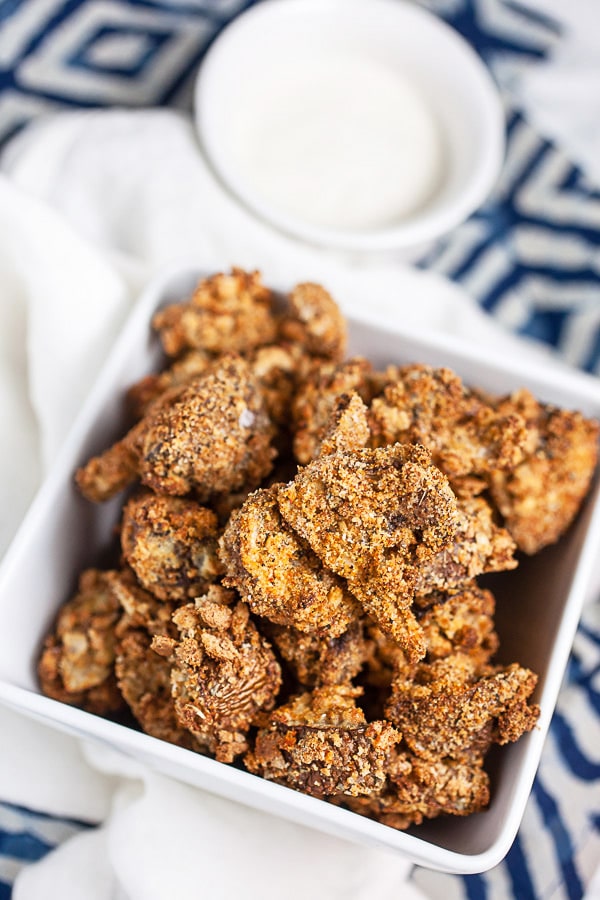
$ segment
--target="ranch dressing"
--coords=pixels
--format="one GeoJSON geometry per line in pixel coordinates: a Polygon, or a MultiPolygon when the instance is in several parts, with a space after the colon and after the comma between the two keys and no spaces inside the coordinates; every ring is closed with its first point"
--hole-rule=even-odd
{"type": "Polygon", "coordinates": [[[396,69],[369,57],[341,56],[333,59],[313,60],[294,65],[293,60],[275,67],[276,74],[269,83],[255,84],[248,102],[242,103],[233,128],[233,151],[239,171],[258,197],[280,211],[316,226],[350,230],[375,229],[396,223],[426,204],[441,182],[443,149],[437,123],[424,95],[412,81],[396,69]]]}

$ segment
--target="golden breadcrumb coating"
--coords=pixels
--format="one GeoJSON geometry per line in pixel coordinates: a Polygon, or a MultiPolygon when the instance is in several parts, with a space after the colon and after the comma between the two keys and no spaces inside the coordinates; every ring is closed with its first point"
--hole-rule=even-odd
{"type": "Polygon", "coordinates": [[[268,631],[269,636],[299,684],[310,688],[340,684],[348,684],[359,673],[369,654],[370,647],[363,635],[363,627],[361,622],[355,620],[344,633],[335,637],[304,633],[290,627],[271,625],[268,631]]]}
{"type": "Polygon", "coordinates": [[[370,438],[370,434],[367,415],[369,411],[358,393],[353,392],[349,394],[341,394],[337,400],[331,414],[330,420],[319,447],[319,455],[326,455],[340,451],[350,451],[362,449],[368,445],[370,438]]]}
{"type": "MultiPolygon", "coordinates": [[[[499,641],[494,626],[495,599],[491,591],[479,588],[474,580],[461,588],[456,588],[448,592],[436,591],[422,595],[417,594],[414,599],[413,610],[425,644],[425,662],[459,653],[469,655],[478,667],[488,663],[498,649],[499,641]]],[[[385,691],[390,687],[396,671],[406,668],[409,661],[400,644],[389,637],[374,623],[367,619],[364,626],[367,645],[367,655],[365,673],[365,683],[385,691]]]]}
{"type": "Polygon", "coordinates": [[[281,671],[269,643],[258,631],[250,616],[247,605],[236,600],[235,593],[213,584],[204,596],[178,609],[172,618],[179,632],[179,641],[173,644],[171,680],[177,718],[181,726],[189,731],[204,748],[221,762],[232,762],[235,757],[247,749],[247,733],[260,712],[272,709],[281,684],[281,671]]]}
{"type": "Polygon", "coordinates": [[[414,824],[421,824],[424,818],[432,818],[446,814],[465,816],[483,810],[489,803],[489,777],[483,768],[481,759],[473,762],[460,762],[448,758],[432,760],[420,758],[410,753],[398,752],[394,754],[388,768],[388,778],[383,791],[367,797],[347,798],[336,798],[336,802],[341,803],[358,813],[369,816],[391,827],[402,830],[414,824]]]}
{"type": "Polygon", "coordinates": [[[246,362],[240,357],[224,356],[196,381],[186,387],[173,404],[159,410],[144,438],[140,471],[142,481],[156,492],[183,495],[193,490],[201,502],[214,494],[237,489],[247,484],[256,485],[271,470],[274,451],[270,444],[272,427],[265,410],[260,392],[246,362]]]}
{"type": "Polygon", "coordinates": [[[433,466],[428,452],[422,447],[396,444],[383,448],[331,453],[316,459],[300,470],[293,481],[280,487],[278,494],[279,507],[286,522],[307,541],[327,566],[341,576],[354,580],[368,575],[374,561],[384,550],[407,547],[417,542],[437,550],[448,545],[454,536],[458,520],[456,500],[445,477],[433,466]]]}
{"type": "Polygon", "coordinates": [[[122,440],[118,441],[100,455],[92,457],[87,463],[76,471],[75,478],[77,486],[84,497],[93,502],[104,502],[122,491],[138,478],[141,443],[148,421],[144,418],[132,428],[122,440]]]}
{"type": "Polygon", "coordinates": [[[386,385],[382,395],[371,401],[370,422],[375,445],[385,445],[399,441],[405,443],[420,443],[430,450],[434,463],[446,474],[457,493],[468,493],[485,488],[483,477],[493,469],[511,469],[522,460],[525,440],[525,423],[517,411],[503,412],[495,409],[463,384],[460,378],[449,369],[418,365],[409,365],[398,370],[398,380],[386,385]]]}
{"type": "Polygon", "coordinates": [[[474,581],[461,589],[450,592],[435,592],[415,597],[416,616],[424,633],[427,648],[426,661],[447,657],[457,652],[469,655],[476,666],[480,667],[488,663],[498,648],[499,642],[494,626],[495,599],[491,591],[479,588],[474,581]]]}
{"type": "Polygon", "coordinates": [[[498,403],[499,414],[519,414],[526,419],[528,438],[525,459],[510,470],[492,472],[490,476],[491,493],[508,529],[522,551],[531,554],[558,540],[574,519],[589,489],[598,458],[598,438],[600,427],[597,421],[584,418],[580,413],[560,409],[539,403],[527,390],[521,390],[498,403]]]}
{"type": "Polygon", "coordinates": [[[179,725],[176,719],[174,703],[171,695],[170,664],[169,660],[152,649],[154,639],[169,641],[177,636],[177,630],[170,619],[176,607],[174,603],[161,602],[137,585],[130,572],[125,571],[111,574],[111,585],[123,609],[123,615],[116,627],[116,656],[115,669],[119,690],[144,732],[160,739],[191,749],[199,749],[193,737],[179,725]]]}
{"type": "Polygon", "coordinates": [[[244,759],[249,771],[319,798],[339,794],[357,796],[380,790],[385,782],[385,768],[388,755],[401,736],[385,721],[367,722],[363,713],[354,703],[361,690],[345,685],[318,688],[311,693],[303,693],[269,715],[269,724],[258,732],[254,749],[244,759]]]}
{"type": "Polygon", "coordinates": [[[527,704],[537,682],[536,674],[516,664],[505,667],[478,667],[476,660],[466,654],[457,653],[428,663],[421,663],[398,670],[392,683],[392,692],[385,709],[386,717],[402,731],[404,741],[413,753],[427,759],[451,757],[455,760],[469,762],[485,754],[492,742],[501,744],[514,740],[534,726],[539,714],[539,707],[527,704]]]}
{"type": "Polygon", "coordinates": [[[124,507],[121,531],[121,544],[124,558],[135,572],[140,584],[161,600],[179,601],[201,595],[223,571],[217,555],[218,522],[214,512],[190,499],[158,495],[143,490],[133,496],[124,507]]]}
{"type": "Polygon", "coordinates": [[[288,306],[280,325],[280,336],[285,341],[291,341],[303,345],[310,355],[330,359],[335,362],[341,361],[345,355],[347,339],[347,328],[345,319],[332,297],[321,285],[310,283],[303,283],[296,286],[291,292],[288,299],[288,306]]]}
{"type": "Polygon", "coordinates": [[[333,637],[341,635],[358,615],[358,606],[347,590],[343,581],[325,567],[311,549],[281,518],[278,503],[279,485],[254,492],[239,510],[232,515],[219,544],[220,559],[226,571],[225,585],[236,588],[255,614],[265,617],[276,624],[291,626],[303,632],[316,632],[333,637]]]}
{"type": "Polygon", "coordinates": [[[371,363],[359,356],[339,365],[327,363],[315,367],[299,386],[292,408],[292,428],[294,435],[293,451],[299,464],[306,464],[318,455],[321,442],[331,424],[331,417],[335,410],[338,399],[343,394],[358,393],[365,403],[369,403],[372,396],[371,376],[373,372],[371,363]]]}
{"type": "Polygon", "coordinates": [[[184,495],[193,491],[200,503],[215,494],[236,490],[246,485],[256,486],[271,469],[275,452],[271,445],[273,429],[255,380],[246,361],[236,355],[227,355],[220,358],[202,375],[185,385],[166,392],[151,407],[148,413],[123,440],[99,457],[95,457],[77,473],[77,483],[86,497],[92,500],[107,499],[139,475],[143,483],[158,493],[184,495]],[[115,460],[126,460],[126,478],[122,477],[122,466],[116,466],[118,478],[114,476],[115,460]]]}
{"type": "Polygon", "coordinates": [[[177,356],[187,349],[205,350],[215,353],[247,351],[252,348],[273,342],[277,334],[277,321],[273,311],[274,294],[262,284],[260,275],[257,271],[249,273],[234,267],[231,274],[218,274],[200,281],[189,301],[168,306],[156,314],[153,319],[153,326],[159,335],[165,351],[169,356],[177,356]]]}
{"type": "Polygon", "coordinates": [[[414,592],[420,558],[426,558],[450,544],[456,530],[457,516],[456,500],[445,477],[431,463],[429,453],[422,447],[396,444],[384,448],[332,453],[318,458],[301,470],[292,482],[280,488],[278,498],[281,513],[285,520],[310,546],[327,567],[348,580],[348,586],[364,608],[383,630],[400,643],[412,660],[424,656],[424,644],[410,607],[414,592]]]}
{"type": "Polygon", "coordinates": [[[114,673],[115,653],[115,628],[122,611],[111,585],[110,573],[88,568],[81,574],[76,594],[62,606],[53,629],[46,637],[38,667],[38,673],[41,689],[48,696],[66,703],[77,706],[99,715],[119,714],[125,707],[117,686],[114,673]]]}
{"type": "Polygon", "coordinates": [[[214,355],[202,350],[189,350],[180,357],[171,361],[169,366],[159,373],[147,375],[128,389],[127,394],[128,407],[134,419],[140,419],[147,413],[154,402],[167,391],[186,384],[198,376],[204,373],[214,360],[214,355]]]}
{"type": "Polygon", "coordinates": [[[424,594],[432,590],[446,590],[455,588],[471,580],[479,574],[509,570],[516,568],[517,562],[513,555],[516,548],[515,542],[507,530],[494,524],[492,507],[481,497],[462,498],[458,503],[458,520],[457,529],[452,542],[428,558],[423,560],[416,579],[415,590],[424,594]]]}

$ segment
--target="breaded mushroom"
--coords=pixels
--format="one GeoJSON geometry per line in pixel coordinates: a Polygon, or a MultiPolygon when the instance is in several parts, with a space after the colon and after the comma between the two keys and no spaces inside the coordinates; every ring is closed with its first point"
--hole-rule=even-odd
{"type": "Polygon", "coordinates": [[[295,457],[300,464],[306,464],[319,454],[321,442],[331,425],[332,416],[341,395],[357,393],[366,404],[371,401],[373,367],[365,358],[355,357],[339,365],[327,363],[314,367],[298,388],[291,410],[292,428],[294,436],[293,448],[295,457]]]}
{"type": "Polygon", "coordinates": [[[478,667],[486,665],[498,649],[499,641],[494,625],[495,599],[491,591],[480,588],[475,581],[451,592],[436,592],[416,596],[414,603],[417,618],[424,633],[427,648],[426,661],[447,657],[457,652],[469,655],[478,667]]]}
{"type": "Polygon", "coordinates": [[[412,752],[425,759],[451,758],[458,761],[471,762],[482,757],[493,743],[503,744],[514,740],[533,728],[539,714],[539,707],[528,702],[537,682],[537,675],[515,663],[506,667],[479,667],[476,660],[467,654],[457,653],[444,658],[399,669],[393,681],[391,696],[385,708],[387,718],[401,730],[405,742],[412,752]]]}
{"type": "Polygon", "coordinates": [[[520,390],[499,402],[497,408],[500,415],[520,415],[526,420],[527,440],[525,458],[510,470],[495,470],[490,475],[490,488],[493,499],[505,521],[506,526],[522,551],[532,554],[557,541],[573,521],[589,488],[598,458],[599,422],[584,417],[581,413],[564,410],[540,403],[527,390],[520,390]]]}
{"type": "Polygon", "coordinates": [[[214,512],[190,499],[154,494],[148,491],[142,491],[133,496],[124,507],[121,529],[121,544],[124,558],[134,571],[141,585],[161,600],[179,601],[201,595],[223,571],[217,555],[218,522],[214,512]]]}
{"type": "Polygon", "coordinates": [[[303,283],[296,286],[290,293],[287,306],[280,325],[280,336],[285,341],[301,344],[310,355],[339,362],[343,359],[346,350],[347,336],[347,328],[345,319],[332,297],[321,285],[313,283],[303,283]]]}
{"type": "Polygon", "coordinates": [[[312,692],[299,695],[287,704],[276,709],[268,718],[268,724],[258,732],[254,749],[247,754],[244,761],[250,771],[265,778],[318,797],[325,797],[340,794],[355,796],[363,795],[380,790],[385,782],[385,769],[389,753],[400,739],[398,732],[386,721],[367,722],[362,711],[355,705],[355,699],[360,693],[359,689],[339,685],[319,688],[312,692]]]}
{"type": "Polygon", "coordinates": [[[299,537],[281,517],[278,504],[279,484],[254,492],[231,517],[219,544],[220,559],[226,571],[224,584],[236,588],[255,614],[265,617],[276,624],[291,626],[303,632],[335,637],[341,635],[358,616],[359,606],[349,593],[343,581],[325,567],[306,542],[299,537]]]}
{"type": "Polygon", "coordinates": [[[493,510],[483,497],[460,498],[457,505],[458,516],[457,527],[453,540],[446,546],[422,561],[416,578],[415,589],[417,593],[425,594],[433,590],[450,590],[458,588],[482,573],[506,571],[516,568],[517,562],[514,556],[516,545],[508,531],[495,524],[493,510]]]}
{"type": "Polygon", "coordinates": [[[340,684],[347,684],[358,675],[370,652],[370,644],[364,639],[362,622],[356,621],[351,623],[348,629],[340,635],[335,637],[304,633],[290,627],[272,625],[267,632],[283,659],[293,673],[298,683],[309,688],[340,684]]]}
{"type": "Polygon", "coordinates": [[[77,706],[99,715],[115,715],[126,708],[117,686],[114,673],[115,655],[115,628],[121,615],[121,607],[112,587],[111,573],[95,569],[87,569],[80,576],[77,593],[61,607],[54,628],[46,638],[38,666],[38,674],[42,691],[45,695],[69,704],[77,706]]]}
{"type": "Polygon", "coordinates": [[[116,655],[115,670],[119,690],[144,732],[157,738],[193,750],[200,749],[192,735],[180,726],[176,719],[174,703],[171,692],[171,665],[169,660],[171,641],[178,635],[171,618],[177,604],[159,601],[136,583],[130,572],[126,571],[111,574],[112,588],[123,609],[123,614],[116,628],[116,655]],[[166,655],[153,649],[154,640],[159,648],[166,643],[168,649],[166,655]]]}
{"type": "Polygon", "coordinates": [[[440,815],[450,815],[465,816],[485,809],[489,802],[489,778],[482,765],[482,759],[471,762],[459,762],[450,758],[423,759],[411,753],[396,752],[388,767],[388,778],[382,791],[367,797],[348,798],[342,796],[336,800],[359,814],[368,816],[390,827],[403,830],[414,824],[421,824],[424,818],[434,818],[440,815]]]}
{"type": "Polygon", "coordinates": [[[421,658],[425,651],[422,635],[410,608],[414,594],[419,564],[452,543],[458,522],[456,499],[442,473],[432,465],[429,453],[422,447],[396,444],[384,448],[331,453],[318,458],[301,470],[293,481],[279,488],[278,501],[283,520],[304,540],[329,569],[347,580],[350,591],[382,629],[399,643],[411,659],[421,658]]]}
{"type": "Polygon", "coordinates": [[[507,411],[496,409],[463,384],[460,378],[449,369],[418,365],[410,365],[397,370],[397,379],[386,386],[381,395],[373,399],[370,411],[370,424],[376,446],[397,442],[422,444],[430,450],[433,461],[448,477],[456,493],[469,495],[486,487],[485,477],[490,471],[511,469],[521,461],[526,437],[524,420],[515,410],[507,411]]]}
{"type": "Polygon", "coordinates": [[[99,457],[95,457],[76,473],[77,483],[84,496],[95,501],[108,499],[139,476],[144,484],[156,492],[181,496],[192,492],[201,503],[212,495],[235,490],[247,485],[255,486],[271,469],[275,451],[271,445],[273,427],[265,409],[261,393],[246,361],[232,354],[220,358],[202,375],[185,385],[162,395],[142,420],[119,442],[99,457]]]}
{"type": "Polygon", "coordinates": [[[231,274],[218,274],[200,281],[190,300],[166,307],[154,316],[153,325],[159,335],[166,353],[170,356],[177,356],[187,349],[209,351],[213,353],[245,352],[255,347],[273,342],[277,334],[277,320],[274,314],[274,294],[263,284],[259,272],[247,272],[234,267],[231,274]]]}
{"type": "MultiPolygon", "coordinates": [[[[260,713],[272,709],[281,684],[280,667],[268,642],[258,631],[245,604],[237,600],[234,593],[212,584],[206,595],[178,609],[172,618],[179,632],[179,640],[173,643],[171,681],[177,719],[181,726],[189,731],[206,751],[222,762],[230,762],[247,749],[247,733],[260,713]]],[[[159,648],[165,652],[167,643],[163,641],[159,648]]]]}

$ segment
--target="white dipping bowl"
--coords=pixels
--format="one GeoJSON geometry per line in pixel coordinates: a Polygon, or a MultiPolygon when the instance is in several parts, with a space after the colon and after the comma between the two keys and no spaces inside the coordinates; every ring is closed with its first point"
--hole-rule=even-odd
{"type": "MultiPolygon", "coordinates": [[[[482,204],[496,181],[503,161],[505,124],[501,103],[492,79],[473,49],[451,28],[426,10],[402,0],[266,0],[243,13],[224,30],[206,55],[196,83],[195,110],[197,128],[207,158],[222,182],[252,211],[281,230],[313,244],[352,251],[418,250],[457,226],[482,204]],[[328,60],[367,60],[393,72],[415,91],[434,126],[431,132],[438,143],[442,168],[429,194],[413,209],[369,227],[318,225],[311,216],[296,215],[270,195],[242,162],[240,125],[264,114],[264,91],[273,91],[281,99],[291,67],[300,72],[324,71],[328,60]]],[[[393,191],[395,186],[380,182],[380,189],[393,191]]],[[[269,133],[264,134],[265,148],[269,146],[269,133]]]]}

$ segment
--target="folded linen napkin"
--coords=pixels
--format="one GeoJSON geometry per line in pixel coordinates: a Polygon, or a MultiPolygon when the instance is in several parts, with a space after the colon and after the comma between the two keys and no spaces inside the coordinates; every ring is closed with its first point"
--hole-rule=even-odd
{"type": "MultiPolygon", "coordinates": [[[[0,377],[0,417],[8,438],[0,443],[2,500],[8,500],[3,539],[14,529],[41,474],[50,464],[123,318],[142,285],[164,264],[191,260],[210,271],[237,265],[262,268],[266,280],[290,285],[301,278],[322,280],[348,311],[366,304],[384,314],[428,329],[437,328],[503,347],[507,354],[523,353],[525,344],[495,326],[460,290],[436,276],[409,269],[400,264],[336,257],[296,244],[253,219],[218,186],[200,155],[190,121],[169,112],[68,113],[37,122],[9,147],[0,181],[0,226],[7,239],[0,251],[0,283],[9,315],[1,337],[10,354],[4,357],[0,377]]],[[[101,829],[79,835],[17,877],[15,900],[46,898],[49,882],[56,897],[96,900],[123,897],[142,900],[182,895],[229,898],[242,889],[246,897],[416,897],[416,889],[406,883],[407,861],[373,849],[361,848],[268,817],[172,782],[105,750],[86,746],[84,758],[73,740],[48,734],[46,729],[1,710],[0,797],[83,818],[106,818],[101,829]]]]}

